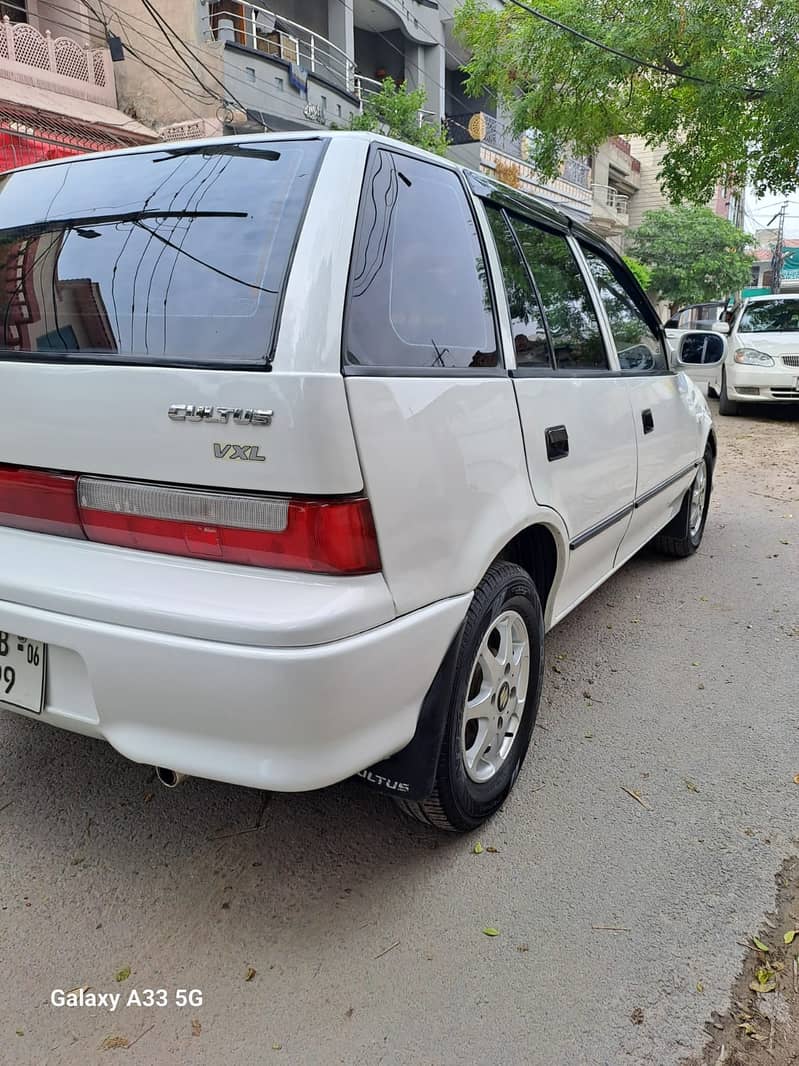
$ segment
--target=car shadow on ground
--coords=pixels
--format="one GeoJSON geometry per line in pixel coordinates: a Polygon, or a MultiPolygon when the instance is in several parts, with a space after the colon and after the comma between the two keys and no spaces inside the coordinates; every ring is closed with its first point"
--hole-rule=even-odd
{"type": "Polygon", "coordinates": [[[729,418],[741,420],[749,420],[753,422],[771,423],[781,421],[794,424],[799,422],[799,403],[782,404],[778,403],[748,403],[739,405],[738,415],[729,416],[720,416],[718,410],[718,401],[709,397],[708,401],[715,421],[725,421],[729,418]]]}

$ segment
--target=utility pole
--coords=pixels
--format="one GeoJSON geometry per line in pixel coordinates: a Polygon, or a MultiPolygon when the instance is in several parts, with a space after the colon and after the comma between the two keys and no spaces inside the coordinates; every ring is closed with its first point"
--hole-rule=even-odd
{"type": "Polygon", "coordinates": [[[771,282],[772,293],[780,293],[784,255],[783,249],[785,217],[788,205],[787,199],[783,203],[778,214],[773,217],[768,224],[769,226],[779,216],[779,222],[777,232],[777,236],[772,258],[772,284],[771,282]]]}

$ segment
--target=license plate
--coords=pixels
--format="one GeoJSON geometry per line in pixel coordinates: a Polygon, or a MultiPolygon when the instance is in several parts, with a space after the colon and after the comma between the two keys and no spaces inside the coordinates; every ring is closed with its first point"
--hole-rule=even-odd
{"type": "Polygon", "coordinates": [[[36,713],[41,713],[44,701],[46,664],[46,644],[0,630],[0,704],[4,703],[36,713]]]}

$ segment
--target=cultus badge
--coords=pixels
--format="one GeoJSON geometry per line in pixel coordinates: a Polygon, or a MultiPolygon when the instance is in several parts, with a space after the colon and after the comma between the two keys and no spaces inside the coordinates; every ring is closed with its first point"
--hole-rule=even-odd
{"type": "Polygon", "coordinates": [[[232,424],[244,426],[267,426],[271,424],[273,416],[273,410],[268,410],[241,408],[235,408],[180,404],[171,404],[168,410],[168,417],[175,422],[186,422],[220,424],[232,424]]]}

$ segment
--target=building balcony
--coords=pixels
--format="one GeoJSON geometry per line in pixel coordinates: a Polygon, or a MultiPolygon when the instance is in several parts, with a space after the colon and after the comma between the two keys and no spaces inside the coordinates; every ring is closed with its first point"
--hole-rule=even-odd
{"type": "Polygon", "coordinates": [[[629,196],[614,187],[595,183],[591,186],[593,199],[591,217],[591,228],[606,237],[621,235],[629,226],[629,196]]]}
{"type": "Polygon", "coordinates": [[[641,180],[641,163],[632,153],[630,143],[622,137],[616,136],[609,139],[607,143],[608,165],[613,174],[614,178],[634,192],[640,188],[641,180]]]}
{"type": "Polygon", "coordinates": [[[590,186],[590,167],[581,160],[569,157],[562,163],[560,175],[552,179],[545,179],[528,163],[533,135],[515,136],[510,129],[495,117],[482,112],[448,116],[447,122],[452,145],[449,154],[455,160],[514,186],[525,192],[543,199],[584,220],[590,218],[592,211],[592,194],[590,186]]]}
{"type": "Polygon", "coordinates": [[[289,66],[324,80],[332,86],[352,95],[356,93],[356,69],[354,60],[328,38],[276,12],[258,5],[234,0],[219,0],[208,5],[206,19],[206,35],[214,40],[243,47],[258,53],[265,59],[284,67],[289,66]]]}
{"type": "Polygon", "coordinates": [[[116,107],[116,93],[110,52],[104,48],[88,48],[69,36],[53,37],[49,30],[43,34],[33,25],[24,21],[13,22],[6,15],[0,24],[0,77],[50,91],[111,107],[116,107]]]}

